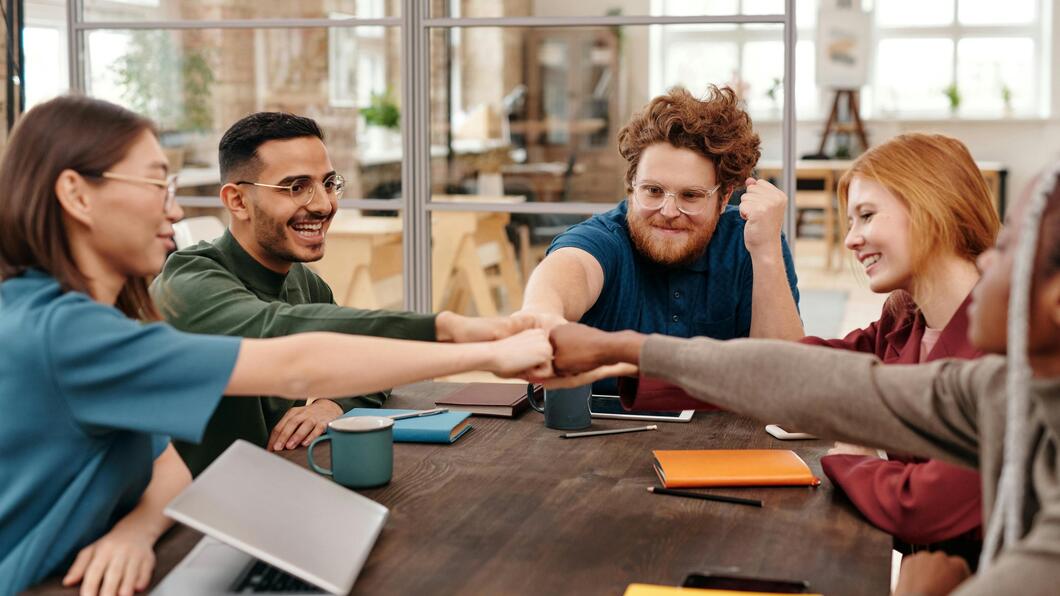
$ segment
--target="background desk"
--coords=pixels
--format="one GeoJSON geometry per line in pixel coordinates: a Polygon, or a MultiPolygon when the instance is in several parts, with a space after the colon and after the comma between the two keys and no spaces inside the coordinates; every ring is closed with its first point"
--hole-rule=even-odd
{"type": "MultiPolygon", "coordinates": [[[[516,420],[473,418],[474,429],[452,446],[396,444],[394,478],[387,487],[362,492],[390,508],[392,514],[353,590],[358,594],[620,594],[631,581],[679,584],[689,571],[732,565],[749,574],[809,580],[814,590],[831,595],[888,594],[891,544],[890,537],[868,525],[824,477],[821,487],[734,489],[713,491],[764,499],[764,509],[648,494],[644,487],[658,483],[651,467],[651,448],[794,448],[820,476],[818,460],[831,444],[821,441],[778,442],[765,433],[761,423],[726,413],[699,413],[690,424],[664,423],[659,431],[571,440],[558,439],[559,432],[544,428],[541,415],[529,410],[516,420]]],[[[155,583],[192,548],[201,535],[185,527],[177,527],[159,542],[155,583]]],[[[423,408],[460,385],[424,383],[396,389],[389,406],[423,408]]],[[[74,594],[54,580],[30,592],[36,594],[74,594]]],[[[595,421],[594,428],[633,426],[641,422],[595,421]]],[[[305,466],[304,448],[283,455],[305,466]]]]}

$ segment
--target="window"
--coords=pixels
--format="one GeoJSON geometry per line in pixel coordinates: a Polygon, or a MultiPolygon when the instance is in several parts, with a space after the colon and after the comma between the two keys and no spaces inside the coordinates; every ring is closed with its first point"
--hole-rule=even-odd
{"type": "MultiPolygon", "coordinates": [[[[680,84],[699,95],[709,84],[738,86],[750,114],[757,120],[779,120],[783,104],[784,45],[782,25],[697,24],[653,27],[651,83],[650,96],[664,93],[667,85],[680,84]]],[[[799,41],[796,46],[796,107],[800,118],[812,118],[820,115],[819,98],[814,81],[814,32],[818,0],[799,0],[796,4],[796,21],[799,41]]],[[[655,0],[653,11],[669,16],[716,15],[744,14],[748,15],[783,14],[785,7],[784,0],[655,0]]]]}
{"type": "Polygon", "coordinates": [[[884,116],[937,116],[952,113],[965,117],[984,118],[1006,115],[1047,116],[1044,92],[1038,82],[1049,78],[1037,76],[1046,72],[1046,64],[1042,63],[1044,37],[1040,18],[1043,0],[1007,0],[1003,3],[977,0],[877,0],[875,8],[876,66],[871,91],[865,94],[865,111],[884,116]]]}
{"type": "MultiPolygon", "coordinates": [[[[873,13],[874,43],[870,71],[870,83],[862,92],[862,116],[893,118],[941,117],[952,114],[973,119],[1007,116],[1048,116],[1046,89],[1038,81],[1047,80],[1046,38],[1041,21],[1043,0],[1013,0],[999,3],[980,0],[875,0],[862,3],[873,13]],[[960,97],[952,109],[950,97],[960,97]]],[[[707,25],[655,27],[651,65],[651,94],[665,92],[663,81],[678,81],[693,90],[702,89],[708,84],[740,84],[749,111],[755,119],[779,119],[782,102],[783,54],[782,27],[766,25],[707,25]]],[[[796,3],[798,35],[796,50],[796,110],[800,119],[824,118],[823,102],[830,100],[830,93],[821,93],[814,83],[816,22],[819,0],[800,0],[796,3]]],[[[781,14],[785,8],[783,0],[655,0],[655,11],[671,16],[738,14],[781,14]]]]}

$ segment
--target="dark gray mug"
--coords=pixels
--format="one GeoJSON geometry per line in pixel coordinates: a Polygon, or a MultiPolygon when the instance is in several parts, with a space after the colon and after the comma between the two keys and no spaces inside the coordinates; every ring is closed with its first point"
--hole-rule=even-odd
{"type": "Polygon", "coordinates": [[[380,486],[389,482],[392,476],[393,460],[393,419],[377,416],[341,417],[329,423],[327,432],[314,440],[308,447],[307,457],[310,467],[316,472],[333,477],[336,482],[351,488],[367,488],[380,486]],[[331,441],[332,468],[323,468],[313,461],[313,448],[322,441],[331,441]]]}
{"type": "Polygon", "coordinates": [[[534,392],[532,388],[528,389],[529,403],[535,410],[544,414],[546,427],[559,430],[577,430],[587,428],[591,425],[591,416],[589,408],[589,401],[591,393],[591,384],[565,389],[544,389],[543,405],[537,403],[534,398],[534,392]]]}

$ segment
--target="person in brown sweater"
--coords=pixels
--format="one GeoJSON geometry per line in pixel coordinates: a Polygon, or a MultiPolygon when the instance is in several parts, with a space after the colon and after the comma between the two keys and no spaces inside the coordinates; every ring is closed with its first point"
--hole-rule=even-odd
{"type": "Polygon", "coordinates": [[[706,338],[682,339],[628,332],[608,333],[572,324],[553,329],[554,370],[569,377],[551,380],[552,385],[579,385],[598,377],[634,371],[677,384],[696,397],[728,409],[839,440],[921,455],[979,469],[983,480],[983,515],[986,537],[978,573],[967,580],[945,556],[914,558],[904,569],[897,594],[1054,594],[1060,582],[1060,166],[1059,162],[1041,177],[1035,189],[1018,201],[996,246],[977,259],[983,277],[973,291],[969,315],[969,340],[989,355],[976,361],[942,360],[923,365],[883,365],[876,356],[769,340],[714,341],[706,338]]]}

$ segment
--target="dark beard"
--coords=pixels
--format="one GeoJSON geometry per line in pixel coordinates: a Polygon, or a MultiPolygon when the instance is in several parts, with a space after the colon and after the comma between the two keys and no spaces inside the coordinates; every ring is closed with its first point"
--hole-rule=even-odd
{"type": "Polygon", "coordinates": [[[688,265],[700,257],[705,251],[715,231],[719,218],[715,218],[708,229],[698,230],[694,228],[685,228],[691,232],[689,239],[681,245],[675,246],[671,243],[662,243],[652,238],[651,226],[649,222],[651,218],[643,219],[634,216],[632,212],[627,212],[627,222],[631,239],[637,251],[651,261],[667,267],[676,267],[688,265]]]}
{"type": "MultiPolygon", "coordinates": [[[[303,258],[297,255],[286,247],[286,222],[278,222],[272,219],[265,213],[253,206],[254,212],[254,235],[263,251],[274,259],[290,263],[307,262],[303,258]]],[[[320,260],[316,258],[311,260],[320,260]]]]}

